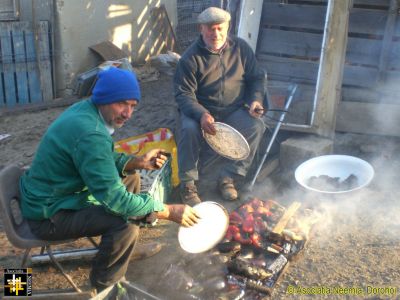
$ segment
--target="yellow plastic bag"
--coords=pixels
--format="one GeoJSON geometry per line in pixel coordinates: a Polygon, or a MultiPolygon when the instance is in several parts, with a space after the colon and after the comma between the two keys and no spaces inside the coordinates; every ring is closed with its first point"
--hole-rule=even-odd
{"type": "Polygon", "coordinates": [[[167,128],[160,128],[151,132],[121,140],[115,143],[115,151],[135,155],[142,155],[153,149],[161,148],[172,154],[172,159],[171,163],[172,169],[172,184],[175,188],[179,183],[178,171],[177,152],[177,148],[174,137],[171,131],[167,128]]]}

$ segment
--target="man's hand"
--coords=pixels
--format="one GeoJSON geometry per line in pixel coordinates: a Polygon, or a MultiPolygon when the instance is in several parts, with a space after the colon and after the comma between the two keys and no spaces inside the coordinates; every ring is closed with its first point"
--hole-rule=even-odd
{"type": "Polygon", "coordinates": [[[166,151],[162,149],[153,149],[148,152],[142,156],[136,157],[128,162],[126,169],[127,171],[138,169],[144,169],[151,170],[160,169],[168,158],[167,155],[168,155],[166,151]]]}
{"type": "Polygon", "coordinates": [[[257,101],[253,101],[250,106],[249,109],[249,113],[252,117],[256,118],[260,118],[264,113],[265,112],[263,106],[257,101]]]}
{"type": "Polygon", "coordinates": [[[216,134],[216,130],[213,124],[214,123],[214,119],[212,115],[206,112],[202,116],[200,122],[201,127],[204,131],[205,132],[209,134],[214,135],[216,134]]]}
{"type": "Polygon", "coordinates": [[[193,208],[187,205],[181,204],[173,204],[169,205],[164,205],[164,210],[156,213],[159,219],[166,219],[174,222],[186,227],[190,227],[197,223],[200,217],[193,208]]]}

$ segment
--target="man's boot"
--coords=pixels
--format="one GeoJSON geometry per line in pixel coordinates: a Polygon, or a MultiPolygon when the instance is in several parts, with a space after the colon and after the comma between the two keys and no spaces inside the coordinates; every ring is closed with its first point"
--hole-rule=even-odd
{"type": "Polygon", "coordinates": [[[219,184],[218,183],[219,190],[223,199],[227,201],[234,201],[238,199],[238,193],[234,185],[234,181],[232,178],[228,177],[222,177],[224,178],[220,179],[219,184]]]}
{"type": "Polygon", "coordinates": [[[182,202],[183,203],[188,205],[191,206],[201,203],[201,199],[199,198],[196,185],[192,182],[182,182],[180,188],[180,194],[182,202]]]}
{"type": "Polygon", "coordinates": [[[140,244],[136,245],[135,249],[133,253],[130,258],[130,260],[139,260],[151,257],[160,252],[163,246],[161,243],[157,242],[148,242],[150,243],[140,244]]]}

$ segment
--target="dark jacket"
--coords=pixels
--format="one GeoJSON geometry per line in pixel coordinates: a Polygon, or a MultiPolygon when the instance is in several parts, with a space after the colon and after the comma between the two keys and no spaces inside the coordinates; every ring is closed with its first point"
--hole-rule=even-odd
{"type": "Polygon", "coordinates": [[[211,52],[206,46],[203,40],[200,36],[184,53],[179,61],[174,78],[174,86],[175,98],[181,112],[194,119],[199,121],[203,113],[210,112],[212,116],[224,114],[228,114],[246,103],[250,104],[254,101],[259,101],[262,105],[264,96],[264,84],[265,76],[264,72],[258,65],[253,51],[245,41],[236,37],[228,37],[226,47],[219,53],[211,52]]]}

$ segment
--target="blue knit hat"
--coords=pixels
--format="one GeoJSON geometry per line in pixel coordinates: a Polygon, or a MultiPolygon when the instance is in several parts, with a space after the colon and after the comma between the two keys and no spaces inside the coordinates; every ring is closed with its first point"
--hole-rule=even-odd
{"type": "Polygon", "coordinates": [[[135,100],[140,101],[141,97],[140,88],[135,74],[131,71],[114,67],[109,68],[100,72],[99,72],[97,80],[95,86],[93,90],[91,99],[93,103],[98,104],[108,104],[128,100],[135,100]]]}

